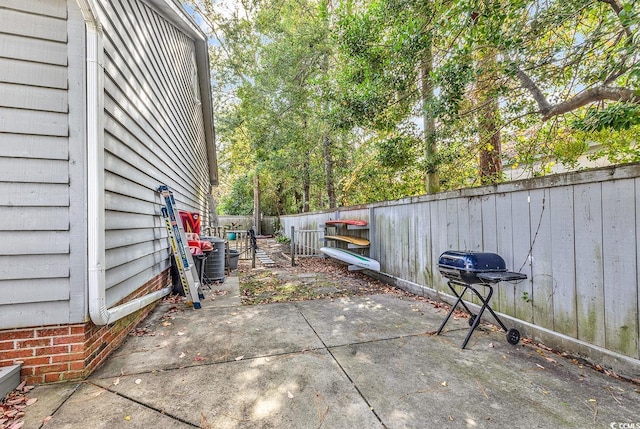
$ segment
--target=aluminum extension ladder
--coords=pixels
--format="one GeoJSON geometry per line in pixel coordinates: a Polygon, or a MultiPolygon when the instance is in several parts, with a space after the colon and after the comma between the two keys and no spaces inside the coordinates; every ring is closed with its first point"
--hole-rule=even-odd
{"type": "Polygon", "coordinates": [[[167,231],[172,253],[174,257],[182,286],[186,296],[188,305],[192,305],[194,309],[201,309],[200,299],[205,299],[204,295],[199,291],[200,287],[200,283],[198,275],[195,270],[195,266],[188,244],[182,221],[175,207],[175,202],[172,191],[165,185],[160,185],[158,191],[164,200],[164,205],[161,209],[167,231]]]}

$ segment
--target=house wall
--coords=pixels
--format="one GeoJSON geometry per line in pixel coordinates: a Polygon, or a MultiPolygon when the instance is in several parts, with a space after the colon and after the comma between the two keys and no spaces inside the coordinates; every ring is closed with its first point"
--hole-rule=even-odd
{"type": "Polygon", "coordinates": [[[99,1],[99,16],[104,30],[105,110],[105,130],[106,270],[107,306],[112,305],[169,267],[168,246],[165,227],[160,218],[160,199],[155,190],[161,183],[172,187],[179,208],[208,214],[207,192],[210,188],[202,110],[195,59],[194,41],[159,13],[144,2],[136,0],[114,1],[99,1]]]}
{"type": "MultiPolygon", "coordinates": [[[[96,326],[89,320],[87,278],[87,161],[86,111],[87,95],[85,22],[76,0],[2,0],[0,8],[0,212],[5,222],[0,224],[0,366],[22,363],[22,379],[35,383],[82,378],[103,362],[153,306],[149,306],[106,326],[96,326]]],[[[118,305],[169,285],[169,254],[165,227],[160,218],[160,199],[155,189],[161,184],[168,184],[174,191],[178,207],[208,214],[207,197],[216,170],[208,165],[216,156],[206,149],[212,138],[211,118],[203,119],[199,82],[193,40],[177,28],[184,23],[165,2],[120,1],[96,0],[104,38],[104,136],[107,306],[118,305]]],[[[200,51],[197,60],[202,67],[203,55],[200,51]]]]}
{"type": "Polygon", "coordinates": [[[453,249],[495,252],[504,258],[509,269],[527,274],[528,279],[516,284],[504,283],[497,286],[491,305],[524,334],[571,353],[588,357],[637,377],[640,373],[640,290],[638,280],[640,220],[640,163],[500,184],[496,186],[468,189],[365,206],[340,208],[338,212],[280,217],[284,232],[289,235],[291,226],[297,229],[312,229],[328,218],[353,218],[369,220],[370,255],[379,261],[384,278],[414,293],[447,299],[451,294],[437,267],[438,256],[444,251],[453,249]]]}
{"type": "Polygon", "coordinates": [[[83,29],[68,18],[67,0],[4,0],[0,9],[0,130],[0,218],[4,220],[0,224],[0,328],[81,321],[85,314],[86,240],[82,239],[86,226],[84,194],[84,155],[82,129],[84,114],[82,98],[82,69],[83,29]],[[68,109],[71,102],[76,104],[75,109],[68,109]]]}

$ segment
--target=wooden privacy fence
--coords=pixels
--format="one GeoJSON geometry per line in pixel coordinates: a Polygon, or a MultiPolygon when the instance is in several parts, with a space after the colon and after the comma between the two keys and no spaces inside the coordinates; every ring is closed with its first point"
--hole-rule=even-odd
{"type": "Polygon", "coordinates": [[[421,295],[444,296],[450,293],[437,267],[438,255],[447,250],[471,250],[497,253],[505,259],[509,270],[527,273],[528,279],[517,284],[504,284],[498,287],[492,301],[494,308],[520,326],[522,332],[568,351],[612,365],[634,365],[636,377],[640,376],[640,293],[637,274],[640,269],[640,164],[637,163],[512,182],[491,186],[473,188],[340,209],[336,211],[280,217],[284,231],[312,230],[330,219],[363,219],[369,221],[372,257],[380,262],[382,275],[397,285],[421,295]]]}

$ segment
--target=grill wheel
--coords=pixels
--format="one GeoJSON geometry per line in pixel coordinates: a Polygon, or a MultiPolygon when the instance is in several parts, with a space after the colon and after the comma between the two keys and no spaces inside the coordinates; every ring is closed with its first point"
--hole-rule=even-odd
{"type": "Polygon", "coordinates": [[[509,329],[506,335],[507,340],[510,344],[515,345],[519,342],[520,338],[520,334],[518,330],[514,328],[510,328],[512,329],[509,329]]]}

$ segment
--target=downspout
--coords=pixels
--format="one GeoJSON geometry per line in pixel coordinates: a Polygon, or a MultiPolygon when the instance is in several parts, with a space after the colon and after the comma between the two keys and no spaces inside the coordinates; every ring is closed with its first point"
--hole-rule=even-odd
{"type": "Polygon", "coordinates": [[[103,130],[104,96],[103,43],[102,27],[96,14],[96,6],[92,0],[76,0],[81,10],[85,22],[86,34],[86,86],[87,102],[86,110],[87,154],[87,178],[88,282],[89,315],[94,324],[101,326],[114,322],[144,307],[170,293],[173,288],[170,286],[135,299],[121,305],[108,309],[106,305],[105,251],[104,150],[103,130]]]}

